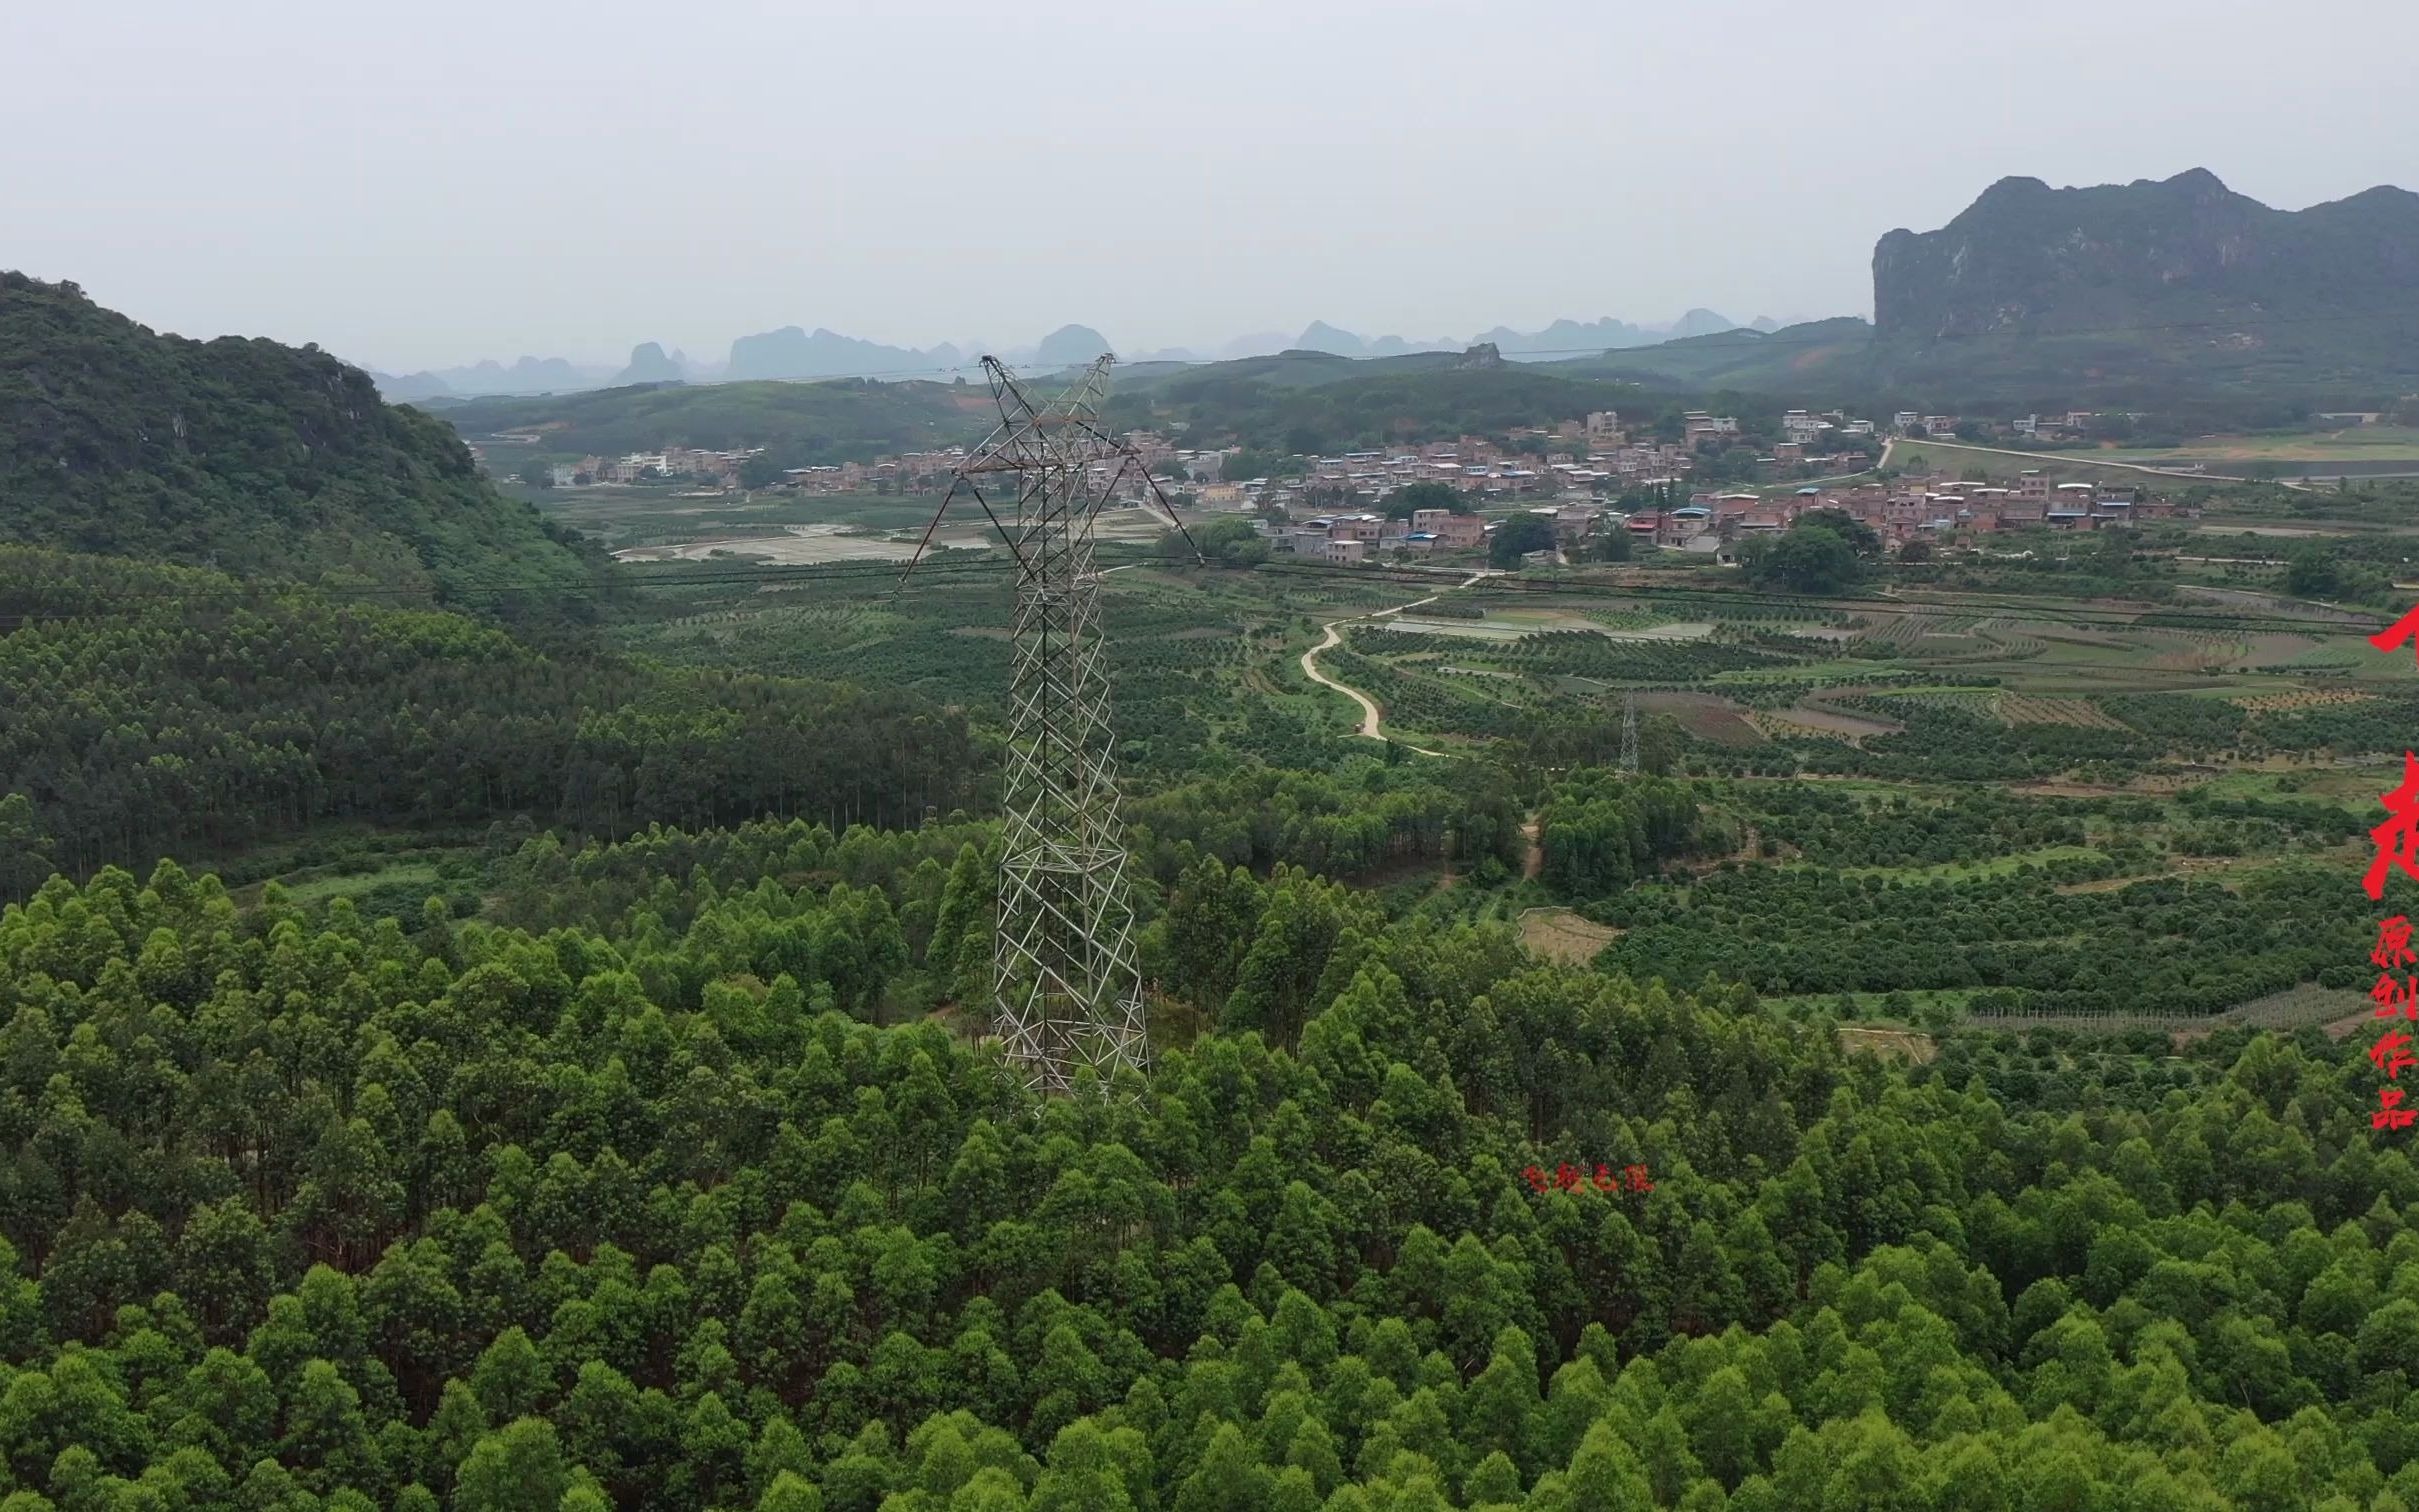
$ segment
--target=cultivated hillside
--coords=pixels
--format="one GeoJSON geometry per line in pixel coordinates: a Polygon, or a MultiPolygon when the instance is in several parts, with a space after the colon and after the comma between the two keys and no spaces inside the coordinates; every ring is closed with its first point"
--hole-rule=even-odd
{"type": "Polygon", "coordinates": [[[494,586],[577,585],[588,575],[579,554],[552,538],[533,511],[498,495],[480,478],[468,451],[445,426],[415,411],[383,404],[368,375],[318,350],[232,337],[202,342],[156,333],[94,303],[76,287],[0,272],[0,540],[87,552],[203,564],[243,573],[356,579],[443,596],[494,586]]]}

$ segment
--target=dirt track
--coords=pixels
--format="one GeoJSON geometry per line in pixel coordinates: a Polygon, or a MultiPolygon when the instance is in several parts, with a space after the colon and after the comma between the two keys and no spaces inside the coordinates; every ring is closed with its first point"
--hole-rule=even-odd
{"type": "MultiPolygon", "coordinates": [[[[1300,665],[1305,675],[1315,683],[1342,693],[1354,701],[1363,711],[1358,734],[1364,738],[1383,740],[1389,738],[1383,733],[1381,707],[1369,696],[1331,677],[1320,670],[1317,664],[1319,654],[1341,643],[1341,626],[1387,618],[1433,603],[1449,592],[1469,588],[1494,573],[1479,570],[1455,586],[1409,603],[1361,615],[1345,617],[1325,623],[1321,641],[1301,655],[1300,665]]],[[[1424,755],[1438,756],[1444,753],[1406,744],[1405,748],[1424,755]]]]}

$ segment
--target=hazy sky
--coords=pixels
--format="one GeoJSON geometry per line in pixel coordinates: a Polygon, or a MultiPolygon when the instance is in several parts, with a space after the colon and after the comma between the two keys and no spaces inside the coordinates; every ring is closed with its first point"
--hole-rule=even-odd
{"type": "Polygon", "coordinates": [[[2208,167],[2236,189],[2291,209],[2388,181],[2419,188],[2419,5],[2406,0],[2025,1],[2019,4],[1588,0],[1119,0],[1113,5],[722,0],[425,0],[386,6],[351,0],[0,0],[0,265],[79,282],[97,299],[164,330],[274,335],[392,371],[528,353],[614,361],[645,339],[719,358],[733,336],[791,323],[913,346],[983,336],[1005,347],[1082,320],[1128,352],[1328,321],[1368,334],[1445,335],[1606,314],[1650,322],[1702,304],[1739,319],[1869,311],[1869,250],[1890,227],[1934,228],[2000,175],[2096,184],[2208,167]]]}

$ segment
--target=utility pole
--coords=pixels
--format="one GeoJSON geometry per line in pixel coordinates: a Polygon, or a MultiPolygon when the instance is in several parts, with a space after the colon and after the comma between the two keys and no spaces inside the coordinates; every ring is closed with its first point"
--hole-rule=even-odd
{"type": "Polygon", "coordinates": [[[1094,550],[1094,520],[1132,472],[1166,505],[1137,452],[1099,430],[1097,412],[1113,357],[1103,354],[1062,394],[1038,403],[995,357],[982,360],[1000,423],[961,467],[924,537],[927,542],[961,488],[976,500],[1013,557],[1017,575],[994,972],[997,1028],[1008,1060],[1042,1093],[1071,1092],[1087,1067],[1105,1084],[1121,1069],[1141,1069],[1148,1054],[1116,783],[1094,550]],[[985,484],[1012,493],[995,509],[985,484]]]}

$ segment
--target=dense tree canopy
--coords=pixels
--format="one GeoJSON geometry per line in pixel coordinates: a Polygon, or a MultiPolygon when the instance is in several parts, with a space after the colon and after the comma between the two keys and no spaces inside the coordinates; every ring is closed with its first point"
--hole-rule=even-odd
{"type": "Polygon", "coordinates": [[[1867,567],[1854,542],[1833,527],[1810,516],[1799,520],[1778,536],[1756,536],[1743,547],[1740,560],[1750,582],[1797,592],[1823,594],[1840,592],[1863,580],[1867,567]]]}
{"type": "Polygon", "coordinates": [[[1550,520],[1534,513],[1520,512],[1507,518],[1493,528],[1487,541],[1490,564],[1500,568],[1515,567],[1528,553],[1551,550],[1555,543],[1554,529],[1550,520]]]}
{"type": "Polygon", "coordinates": [[[462,826],[515,815],[616,834],[652,819],[705,823],[769,813],[893,821],[973,800],[981,774],[964,717],[906,694],[735,673],[679,672],[574,648],[549,656],[490,625],[451,613],[378,606],[198,571],[0,546],[0,795],[24,800],[0,815],[0,893],[16,897],[48,868],[12,871],[11,848],[77,872],[185,843],[224,848],[333,819],[462,826]]]}
{"type": "Polygon", "coordinates": [[[884,1030],[863,1021],[972,925],[940,832],[920,837],[786,824],[567,852],[542,838],[500,880],[511,925],[371,922],[342,902],[305,913],[274,893],[250,909],[174,867],[51,885],[1,918],[0,1473],[14,1512],[87,1506],[913,1508],[2410,1506],[2419,1494],[2419,1173],[2366,1131],[2350,1066],[2324,1043],[2221,1036],[2167,1059],[2096,1055],[2061,1040],[1957,1042],[1931,1067],[1841,1061],[1825,1022],[1788,1022],[1728,989],[1695,995],[1533,962],[1500,930],[1390,925],[1354,895],[1305,878],[1188,877],[1158,972],[1219,1004],[1223,1026],[1115,1097],[1032,1103],[994,1057],[927,1021],[884,1030]],[[1536,1188],[1521,1172],[1641,1168],[1651,1189],[1536,1188]]]}

